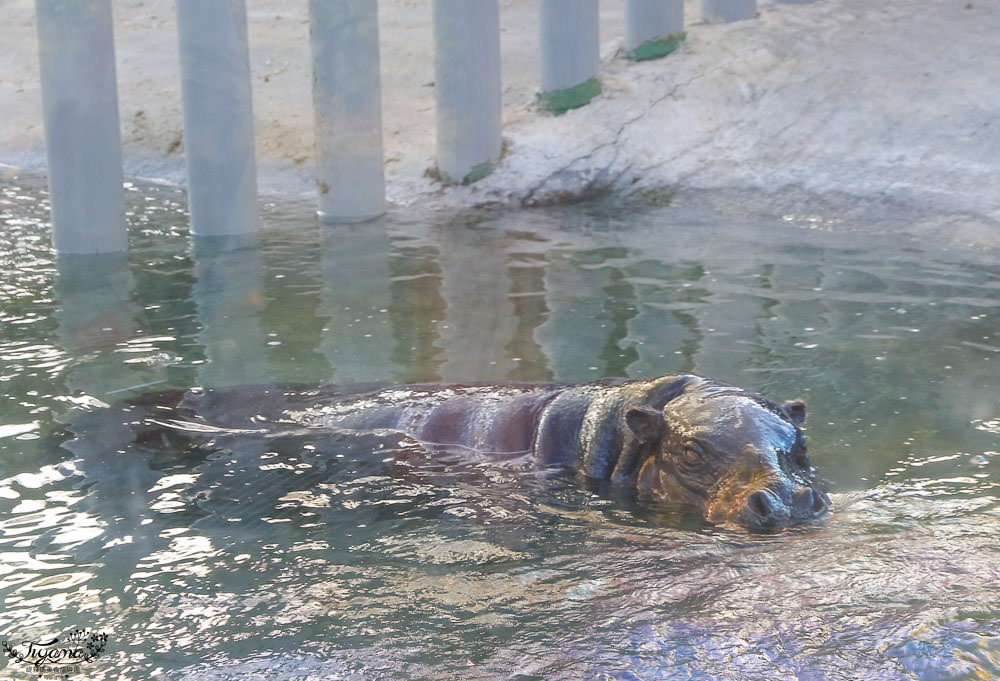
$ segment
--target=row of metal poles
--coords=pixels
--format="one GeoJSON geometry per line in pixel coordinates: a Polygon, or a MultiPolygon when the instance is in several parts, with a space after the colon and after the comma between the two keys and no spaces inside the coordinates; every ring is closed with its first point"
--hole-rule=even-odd
{"type": "MultiPolygon", "coordinates": [[[[55,248],[60,254],[125,251],[126,233],[123,217],[122,164],[111,7],[111,0],[35,0],[55,248]]],[[[257,229],[257,190],[246,9],[245,0],[176,0],[177,11],[189,204],[192,232],[206,236],[252,232],[257,229]]],[[[377,4],[374,0],[309,0],[315,122],[316,179],[320,217],[330,221],[362,221],[385,212],[377,4]]],[[[490,173],[501,154],[501,111],[499,0],[433,0],[438,173],[445,183],[471,183],[490,173]]],[[[555,114],[586,103],[600,91],[598,0],[540,0],[541,72],[540,107],[555,114]]],[[[626,0],[626,49],[634,59],[663,57],[683,38],[683,0],[626,0]]],[[[757,0],[702,0],[703,17],[710,21],[731,21],[754,17],[757,0]]]]}

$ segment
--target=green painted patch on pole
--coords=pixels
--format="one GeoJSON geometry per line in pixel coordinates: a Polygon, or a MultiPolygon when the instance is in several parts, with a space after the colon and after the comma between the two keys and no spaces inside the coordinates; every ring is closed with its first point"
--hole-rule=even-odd
{"type": "Polygon", "coordinates": [[[600,83],[595,77],[570,88],[554,90],[538,94],[538,102],[541,109],[555,115],[559,115],[571,109],[578,108],[587,104],[602,91],[600,83]]]}
{"type": "Polygon", "coordinates": [[[649,40],[642,43],[629,53],[629,58],[635,61],[640,61],[656,59],[666,56],[677,49],[682,41],[686,38],[686,33],[682,32],[663,37],[649,40]]]}
{"type": "Polygon", "coordinates": [[[468,185],[478,181],[490,175],[496,167],[497,161],[492,160],[488,160],[474,166],[459,180],[448,174],[443,172],[439,167],[432,168],[425,171],[424,176],[441,182],[447,185],[468,185]]]}
{"type": "Polygon", "coordinates": [[[495,163],[492,161],[487,161],[476,165],[463,177],[462,182],[463,185],[468,185],[486,177],[491,174],[495,167],[495,163]]]}

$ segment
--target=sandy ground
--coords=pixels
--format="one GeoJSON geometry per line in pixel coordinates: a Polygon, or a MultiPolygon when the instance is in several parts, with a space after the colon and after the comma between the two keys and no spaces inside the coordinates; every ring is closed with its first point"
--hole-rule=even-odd
{"type": "MultiPolygon", "coordinates": [[[[434,164],[434,88],[430,0],[383,0],[379,2],[387,195],[396,206],[462,207],[489,204],[533,205],[611,192],[661,199],[683,189],[731,190],[748,209],[808,218],[808,214],[863,215],[957,244],[1000,244],[1000,183],[990,181],[1000,158],[1000,49],[1000,4],[983,0],[819,0],[810,4],[762,4],[756,20],[724,25],[700,24],[699,2],[687,2],[688,38],[679,51],[657,62],[632,63],[621,56],[624,1],[601,2],[603,94],[586,107],[556,118],[537,111],[538,47],[535,0],[501,0],[505,157],[493,175],[469,187],[444,187],[424,175],[434,164]]],[[[306,1],[248,0],[257,151],[263,193],[306,194],[312,191],[312,121],[306,1]]],[[[114,0],[120,112],[127,175],[183,183],[183,138],[174,3],[169,0],[114,0]]],[[[0,162],[27,171],[45,170],[33,0],[2,0],[0,83],[0,162]]]]}

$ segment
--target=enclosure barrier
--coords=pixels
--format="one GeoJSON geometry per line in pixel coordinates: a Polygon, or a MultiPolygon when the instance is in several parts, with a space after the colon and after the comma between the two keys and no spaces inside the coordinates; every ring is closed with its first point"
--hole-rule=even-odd
{"type": "Polygon", "coordinates": [[[43,113],[47,142],[48,174],[53,225],[53,245],[59,253],[98,253],[124,251],[127,243],[123,204],[123,179],[112,21],[110,0],[36,0],[36,11],[43,113]]]}
{"type": "Polygon", "coordinates": [[[639,61],[659,58],[665,56],[676,49],[684,38],[684,0],[626,0],[626,19],[625,48],[629,58],[639,61]]]}
{"type": "Polygon", "coordinates": [[[539,96],[539,105],[544,110],[557,114],[585,105],[601,92],[601,88],[597,75],[599,63],[599,13],[598,0],[541,0],[539,22],[542,66],[541,75],[542,91],[539,96]]]}
{"type": "Polygon", "coordinates": [[[318,195],[318,215],[325,221],[358,222],[376,217],[384,212],[384,176],[377,5],[370,0],[310,0],[310,36],[313,64],[313,101],[315,128],[316,180],[318,195]]]}
{"type": "Polygon", "coordinates": [[[177,0],[177,11],[184,119],[184,147],[188,177],[188,198],[192,233],[203,236],[230,235],[256,231],[258,224],[256,200],[257,195],[246,9],[245,0],[177,0]]]}
{"type": "Polygon", "coordinates": [[[501,96],[498,0],[434,0],[433,13],[435,44],[435,84],[437,111],[437,168],[441,181],[466,184],[477,181],[491,172],[501,154],[501,96]]]}
{"type": "Polygon", "coordinates": [[[702,16],[704,21],[712,23],[730,22],[751,19],[756,16],[756,0],[702,0],[702,16]]]}
{"type": "MultiPolygon", "coordinates": [[[[122,252],[127,246],[123,212],[121,149],[110,0],[35,0],[55,248],[60,253],[122,252]]],[[[188,195],[192,233],[202,236],[245,234],[257,230],[257,193],[245,0],[177,0],[188,195]]],[[[327,221],[362,221],[384,213],[385,191],[381,122],[377,5],[373,0],[310,0],[318,214],[327,221]]],[[[499,0],[433,0],[437,120],[437,174],[444,183],[472,183],[491,173],[502,152],[499,0]]],[[[584,105],[599,93],[599,0],[540,0],[541,74],[540,109],[556,114],[584,105]]],[[[626,54],[634,61],[661,57],[673,51],[684,38],[683,0],[626,0],[626,54]]],[[[757,0],[702,0],[702,19],[712,22],[754,18],[757,0]]],[[[813,0],[778,0],[789,4],[813,0]]]]}

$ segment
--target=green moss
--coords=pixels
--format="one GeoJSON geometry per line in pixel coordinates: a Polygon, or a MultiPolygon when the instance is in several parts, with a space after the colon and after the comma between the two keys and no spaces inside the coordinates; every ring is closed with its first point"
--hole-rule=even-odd
{"type": "Polygon", "coordinates": [[[571,109],[577,108],[585,105],[601,92],[601,84],[595,77],[570,88],[543,92],[538,95],[538,102],[541,109],[555,115],[559,115],[571,109]]]}
{"type": "Polygon", "coordinates": [[[629,58],[636,61],[640,61],[656,59],[663,57],[677,49],[682,41],[686,38],[686,34],[682,32],[663,37],[649,40],[641,44],[629,53],[629,58]]]}

